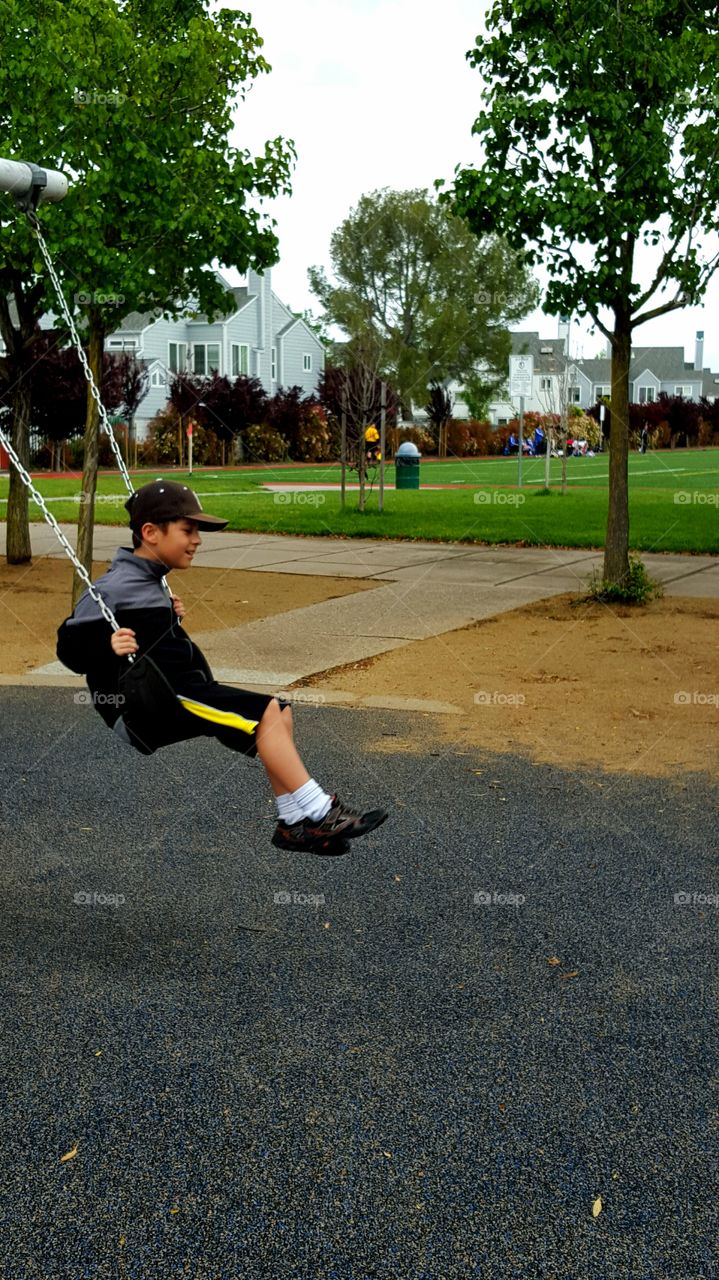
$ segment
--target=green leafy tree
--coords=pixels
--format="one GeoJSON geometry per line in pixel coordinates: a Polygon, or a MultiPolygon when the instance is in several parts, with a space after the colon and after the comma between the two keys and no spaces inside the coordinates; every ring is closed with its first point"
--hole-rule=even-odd
{"type": "MultiPolygon", "coordinates": [[[[92,372],[99,372],[105,337],[129,310],[156,310],[158,314],[226,314],[235,304],[208,264],[264,268],[278,259],[274,228],[257,204],[288,189],[293,147],[280,138],[270,141],[258,157],[228,145],[235,106],[253,80],[270,69],[261,52],[262,42],[248,14],[224,9],[211,14],[199,0],[128,0],[120,7],[112,0],[71,0],[61,5],[48,0],[7,0],[0,40],[0,123],[18,123],[10,132],[16,153],[68,171],[72,188],[61,206],[40,209],[40,221],[65,285],[80,313],[92,372]],[[24,113],[29,65],[34,95],[43,102],[43,112],[24,113]]],[[[0,284],[20,292],[17,358],[21,359],[26,328],[51,303],[27,226],[4,211],[0,239],[4,262],[0,284]]],[[[97,464],[97,411],[88,395],[83,492],[94,495],[97,464]]],[[[81,504],[77,554],[89,566],[92,552],[92,502],[81,504]]]]}
{"type": "Polygon", "coordinates": [[[507,384],[506,371],[492,378],[477,371],[470,375],[466,380],[459,396],[466,404],[470,418],[478,421],[485,420],[488,415],[490,405],[495,398],[506,390],[507,384]]]}
{"type": "Polygon", "coordinates": [[[483,108],[473,127],[484,151],[478,167],[458,170],[448,204],[479,235],[502,235],[532,263],[543,261],[551,275],[545,303],[551,313],[589,316],[611,343],[612,369],[609,508],[604,567],[606,580],[619,584],[628,576],[628,380],[632,333],[637,325],[700,300],[719,258],[701,249],[701,234],[719,227],[719,98],[715,74],[719,59],[719,19],[716,4],[681,4],[669,0],[496,0],[487,18],[487,29],[467,56],[484,80],[483,108]],[[642,245],[653,251],[653,278],[647,288],[637,280],[637,249],[642,245]]]}
{"type": "Polygon", "coordinates": [[[517,254],[493,234],[478,240],[463,222],[421,190],[399,192],[384,190],[363,196],[354,210],[331,237],[330,258],[338,284],[331,284],[323,268],[309,268],[310,286],[323,305],[328,319],[354,340],[367,340],[381,351],[381,372],[397,386],[405,417],[411,417],[413,402],[423,403],[430,381],[464,380],[480,361],[494,372],[507,367],[510,339],[505,325],[522,317],[535,306],[537,291],[517,254]]]}

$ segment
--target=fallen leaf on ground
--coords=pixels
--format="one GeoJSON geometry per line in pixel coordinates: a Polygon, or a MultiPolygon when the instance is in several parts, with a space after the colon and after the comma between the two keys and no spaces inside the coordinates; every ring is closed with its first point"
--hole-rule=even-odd
{"type": "Polygon", "coordinates": [[[547,964],[554,966],[561,964],[561,961],[556,956],[552,956],[547,958],[547,964]]]}
{"type": "Polygon", "coordinates": [[[574,971],[564,973],[559,975],[560,979],[570,979],[578,976],[579,971],[574,971]]]}
{"type": "Polygon", "coordinates": [[[72,1150],[71,1150],[65,1154],[60,1158],[60,1162],[65,1162],[75,1157],[78,1153],[78,1144],[76,1143],[72,1150]]]}
{"type": "Polygon", "coordinates": [[[597,1197],[593,1203],[592,1210],[592,1215],[596,1218],[601,1212],[603,1207],[601,1197],[597,1197]]]}

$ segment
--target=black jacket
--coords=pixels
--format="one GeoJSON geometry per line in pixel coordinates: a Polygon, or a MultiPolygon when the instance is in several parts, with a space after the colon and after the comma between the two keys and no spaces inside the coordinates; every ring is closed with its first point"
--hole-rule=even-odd
{"type": "MultiPolygon", "coordinates": [[[[175,690],[188,693],[214,679],[203,653],[182,628],[161,582],[168,566],[133,554],[130,549],[119,548],[109,570],[93,584],[113,612],[119,625],[134,630],[140,654],[148,653],[175,690]]],[[[109,726],[113,728],[121,712],[118,685],[120,674],[128,667],[128,659],[114,655],[110,642],[112,629],[87,589],[80,598],[73,613],[59,628],[56,653],[59,660],[73,672],[85,675],[95,708],[109,726]]]]}

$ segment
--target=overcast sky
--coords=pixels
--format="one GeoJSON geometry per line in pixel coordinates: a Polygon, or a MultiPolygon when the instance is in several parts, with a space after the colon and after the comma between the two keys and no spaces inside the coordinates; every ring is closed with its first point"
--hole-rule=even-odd
{"type": "MultiPolygon", "coordinates": [[[[481,78],[464,59],[480,29],[488,5],[482,0],[297,0],[259,0],[254,4],[225,0],[222,7],[250,9],[273,72],[258,79],[237,113],[233,144],[256,150],[268,139],[281,135],[294,139],[298,153],[292,196],[267,206],[277,221],[281,259],[273,271],[274,290],[292,309],[321,309],[308,288],[307,269],[311,264],[329,266],[329,237],[365,193],[386,187],[398,190],[432,186],[437,177],[451,180],[455,165],[479,162],[479,146],[470,131],[480,105],[481,78]]],[[[705,330],[704,364],[719,370],[719,279],[715,277],[702,306],[678,311],[634,331],[635,345],[684,345],[687,359],[693,361],[695,330],[705,330]]],[[[606,341],[598,330],[591,336],[587,322],[573,328],[572,355],[589,357],[598,354],[606,341]]],[[[537,311],[513,328],[536,328],[544,338],[557,335],[557,319],[537,311]]]]}

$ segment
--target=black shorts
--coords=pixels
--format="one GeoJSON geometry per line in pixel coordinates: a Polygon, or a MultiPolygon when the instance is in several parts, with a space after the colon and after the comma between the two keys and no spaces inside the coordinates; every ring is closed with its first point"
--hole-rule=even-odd
{"type": "MultiPolygon", "coordinates": [[[[235,688],[214,681],[202,684],[192,684],[176,694],[182,703],[186,713],[181,740],[204,736],[216,738],[222,745],[251,757],[257,755],[256,728],[274,696],[235,688]]],[[[291,704],[285,700],[276,699],[282,710],[291,704]]]]}

